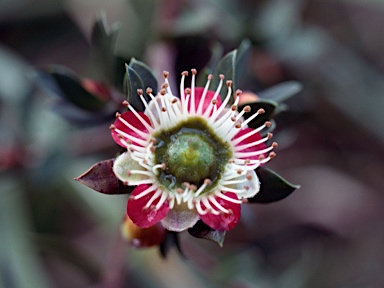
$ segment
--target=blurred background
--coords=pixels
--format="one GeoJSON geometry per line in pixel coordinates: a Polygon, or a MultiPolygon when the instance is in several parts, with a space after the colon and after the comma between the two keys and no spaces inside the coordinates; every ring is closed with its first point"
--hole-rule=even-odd
{"type": "Polygon", "coordinates": [[[203,0],[50,0],[2,0],[0,6],[0,287],[234,287],[288,287],[383,287],[384,283],[384,187],[383,183],[384,167],[384,2],[379,0],[203,0]],[[281,202],[268,205],[243,205],[241,223],[228,233],[223,248],[212,242],[194,238],[186,232],[179,236],[184,259],[175,248],[170,249],[166,259],[162,258],[157,247],[137,251],[121,239],[120,230],[127,199],[126,195],[101,195],[73,180],[97,161],[113,158],[118,150],[111,137],[108,127],[113,120],[114,105],[99,112],[72,108],[48,88],[51,83],[38,72],[53,64],[63,65],[84,79],[105,79],[116,99],[121,83],[111,83],[109,71],[99,71],[94,63],[99,56],[92,45],[92,27],[101,14],[107,31],[115,31],[113,52],[118,56],[115,75],[123,75],[125,62],[134,57],[153,67],[158,75],[165,69],[177,76],[183,70],[194,68],[202,69],[211,58],[213,51],[227,52],[237,47],[245,37],[252,43],[248,72],[253,81],[241,90],[257,92],[284,81],[297,80],[303,84],[302,92],[286,101],[288,109],[277,115],[274,141],[279,142],[278,157],[266,165],[294,184],[300,184],[301,188],[281,202]]]}

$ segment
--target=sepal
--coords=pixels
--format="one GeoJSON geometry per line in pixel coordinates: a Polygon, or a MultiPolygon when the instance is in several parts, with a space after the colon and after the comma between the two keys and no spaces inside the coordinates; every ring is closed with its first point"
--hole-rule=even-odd
{"type": "Polygon", "coordinates": [[[193,236],[194,237],[203,239],[210,240],[216,243],[221,247],[223,246],[224,240],[226,235],[226,231],[221,231],[215,230],[210,227],[203,222],[202,221],[198,221],[193,227],[188,229],[189,234],[193,236]]]}
{"type": "Polygon", "coordinates": [[[126,194],[132,192],[134,188],[133,186],[124,186],[122,182],[117,179],[113,171],[113,167],[114,159],[107,160],[101,161],[95,164],[88,170],[84,173],[75,179],[77,181],[98,192],[105,194],[126,194]]]}
{"type": "Polygon", "coordinates": [[[295,185],[289,182],[273,171],[263,167],[259,167],[256,171],[260,181],[260,192],[253,197],[247,200],[251,203],[262,203],[264,204],[279,201],[289,196],[292,192],[300,187],[299,185],[295,185]]]}

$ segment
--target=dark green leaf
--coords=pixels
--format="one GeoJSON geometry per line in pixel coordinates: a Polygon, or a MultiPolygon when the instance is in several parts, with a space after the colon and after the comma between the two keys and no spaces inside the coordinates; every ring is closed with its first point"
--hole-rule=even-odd
{"type": "Polygon", "coordinates": [[[237,51],[236,57],[235,70],[235,75],[233,89],[235,90],[240,89],[245,86],[249,60],[251,52],[251,43],[248,39],[244,39],[241,43],[237,51]]]}
{"type": "Polygon", "coordinates": [[[238,107],[238,111],[242,111],[242,109],[246,106],[250,106],[251,108],[251,112],[247,113],[244,114],[244,118],[247,119],[255,113],[260,109],[264,109],[265,113],[259,115],[251,121],[248,125],[249,127],[253,128],[257,128],[262,125],[271,118],[271,117],[277,106],[278,105],[274,101],[270,101],[264,100],[262,101],[253,102],[249,103],[246,103],[238,107]]]}
{"type": "Polygon", "coordinates": [[[136,71],[128,65],[126,65],[126,87],[127,101],[138,111],[144,111],[145,107],[140,98],[138,95],[137,90],[139,89],[143,90],[144,94],[145,94],[145,90],[144,85],[142,80],[136,71]]]}
{"type": "Polygon", "coordinates": [[[277,102],[280,103],[300,92],[302,89],[302,85],[300,82],[294,81],[288,81],[276,85],[269,88],[259,93],[258,94],[260,98],[265,99],[272,100],[277,102]]]}
{"type": "Polygon", "coordinates": [[[199,220],[193,227],[188,229],[189,234],[197,238],[200,238],[209,240],[213,241],[219,245],[221,247],[223,246],[224,238],[225,240],[226,231],[221,231],[215,230],[211,228],[203,222],[199,220]]]}
{"type": "MultiPolygon", "coordinates": [[[[215,70],[214,77],[212,80],[211,89],[211,90],[215,91],[218,86],[220,81],[220,79],[219,75],[222,74],[225,76],[225,79],[222,87],[220,93],[221,99],[224,100],[227,94],[228,88],[225,84],[226,80],[230,80],[235,81],[235,65],[237,50],[234,50],[225,55],[219,63],[217,69],[215,70]]],[[[230,102],[229,100],[229,104],[233,104],[233,92],[230,102]]]]}
{"type": "Polygon", "coordinates": [[[116,63],[115,46],[119,29],[119,25],[113,25],[111,30],[107,32],[104,21],[104,17],[100,16],[96,21],[92,29],[91,42],[91,47],[92,73],[95,75],[91,75],[97,79],[108,80],[112,84],[117,84],[116,81],[121,79],[116,79],[116,63]]]}
{"type": "MultiPolygon", "coordinates": [[[[207,81],[207,78],[209,74],[213,74],[219,62],[223,55],[223,48],[221,44],[217,42],[215,42],[210,48],[211,52],[211,56],[209,61],[206,67],[201,70],[198,75],[196,83],[198,87],[204,87],[207,81]]],[[[212,91],[215,88],[211,88],[212,91]]]]}
{"type": "Polygon", "coordinates": [[[156,77],[154,75],[150,68],[144,63],[135,59],[136,58],[132,58],[129,64],[130,67],[138,74],[142,81],[145,89],[149,87],[153,90],[155,94],[156,94],[158,90],[156,77]]]}
{"type": "Polygon", "coordinates": [[[178,234],[177,232],[167,231],[166,237],[165,237],[164,241],[160,244],[159,249],[160,247],[160,252],[163,258],[166,258],[171,248],[173,248],[175,245],[177,249],[181,256],[185,257],[181,249],[181,247],[179,241],[178,234]]]}
{"type": "Polygon", "coordinates": [[[126,194],[132,192],[135,186],[124,186],[121,181],[117,179],[112,169],[114,161],[114,159],[110,159],[99,162],[95,164],[87,171],[83,174],[76,178],[75,180],[101,193],[106,194],[126,194]]]}
{"type": "Polygon", "coordinates": [[[104,107],[107,102],[95,96],[86,90],[81,84],[81,79],[75,75],[72,71],[64,67],[58,66],[53,66],[47,69],[48,75],[50,75],[56,83],[58,85],[60,96],[81,108],[90,111],[96,111],[104,107]]]}
{"type": "Polygon", "coordinates": [[[248,199],[250,203],[269,203],[278,201],[283,199],[291,194],[292,192],[300,187],[299,185],[295,185],[290,183],[274,172],[273,171],[263,167],[259,167],[256,171],[260,181],[260,191],[252,198],[248,199]]]}

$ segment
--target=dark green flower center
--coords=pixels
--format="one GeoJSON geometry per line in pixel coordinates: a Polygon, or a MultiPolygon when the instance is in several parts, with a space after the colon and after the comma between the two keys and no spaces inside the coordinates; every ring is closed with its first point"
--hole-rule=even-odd
{"type": "Polygon", "coordinates": [[[224,142],[218,137],[201,117],[190,117],[172,129],[160,131],[153,135],[156,140],[155,149],[155,162],[159,164],[164,163],[166,168],[160,172],[158,176],[158,183],[169,190],[180,188],[184,188],[183,183],[187,183],[194,185],[198,188],[203,184],[205,179],[209,179],[211,184],[202,192],[208,192],[216,185],[221,176],[228,161],[232,156],[232,151],[229,144],[224,142]]]}

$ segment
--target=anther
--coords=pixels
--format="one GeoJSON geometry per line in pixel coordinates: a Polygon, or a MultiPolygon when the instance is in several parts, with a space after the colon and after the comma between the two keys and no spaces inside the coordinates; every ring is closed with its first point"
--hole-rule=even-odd
{"type": "Polygon", "coordinates": [[[270,152],[269,155],[270,160],[271,159],[275,157],[276,155],[276,153],[274,152],[270,152]]]}
{"type": "Polygon", "coordinates": [[[195,191],[197,190],[197,186],[192,184],[192,186],[191,184],[189,188],[192,190],[195,191]]]}
{"type": "Polygon", "coordinates": [[[251,189],[250,188],[248,185],[244,185],[244,189],[247,190],[251,189]]]}
{"type": "Polygon", "coordinates": [[[238,89],[237,89],[235,93],[236,96],[240,96],[242,94],[242,90],[238,89]]]}
{"type": "Polygon", "coordinates": [[[123,106],[128,107],[129,106],[129,102],[126,100],[125,99],[122,103],[123,106]]]}
{"type": "Polygon", "coordinates": [[[235,126],[235,128],[240,129],[241,128],[241,124],[239,123],[238,122],[235,126]]]}
{"type": "Polygon", "coordinates": [[[178,102],[177,98],[175,98],[170,102],[173,104],[177,103],[178,102]]]}
{"type": "Polygon", "coordinates": [[[219,75],[220,79],[224,80],[225,76],[222,74],[219,75]]]}
{"type": "Polygon", "coordinates": [[[148,95],[152,94],[153,90],[152,88],[148,87],[146,90],[146,92],[148,95]]]}
{"type": "Polygon", "coordinates": [[[228,209],[228,214],[233,215],[233,211],[230,209],[228,209]]]}
{"type": "Polygon", "coordinates": [[[231,80],[227,80],[226,83],[227,87],[230,87],[232,85],[232,81],[231,80]]]}
{"type": "Polygon", "coordinates": [[[161,110],[162,112],[166,112],[167,111],[165,107],[162,107],[161,110]]]}
{"type": "Polygon", "coordinates": [[[116,126],[113,124],[112,123],[109,127],[110,130],[112,130],[116,129],[116,126]]]}
{"type": "Polygon", "coordinates": [[[213,75],[211,74],[209,74],[207,78],[209,79],[207,80],[212,80],[213,79],[213,75]]]}
{"type": "Polygon", "coordinates": [[[209,185],[211,185],[212,181],[210,179],[206,178],[204,181],[204,184],[208,186],[209,185]]]}
{"type": "Polygon", "coordinates": [[[272,133],[268,133],[267,136],[268,139],[270,139],[274,136],[273,135],[272,133]]]}
{"type": "Polygon", "coordinates": [[[249,113],[251,111],[251,107],[248,105],[243,108],[243,109],[245,113],[249,113]]]}
{"type": "Polygon", "coordinates": [[[266,111],[262,108],[258,109],[257,113],[260,114],[264,114],[265,112],[266,111]]]}
{"type": "Polygon", "coordinates": [[[247,198],[243,198],[242,201],[243,205],[244,204],[250,203],[249,202],[247,198]]]}
{"type": "Polygon", "coordinates": [[[234,159],[229,159],[228,162],[229,164],[233,164],[234,163],[234,159]]]}
{"type": "Polygon", "coordinates": [[[176,191],[178,194],[181,194],[185,191],[181,188],[177,188],[176,191]]]}
{"type": "Polygon", "coordinates": [[[231,108],[232,111],[236,111],[237,110],[237,106],[236,105],[232,105],[231,108]]]}
{"type": "Polygon", "coordinates": [[[153,145],[152,147],[151,145],[150,150],[152,153],[155,153],[156,149],[153,145]]]}
{"type": "Polygon", "coordinates": [[[169,72],[167,71],[163,71],[163,74],[164,78],[168,78],[169,74],[169,72]]]}
{"type": "Polygon", "coordinates": [[[262,154],[258,157],[259,161],[261,161],[265,159],[265,156],[262,154]]]}
{"type": "Polygon", "coordinates": [[[161,89],[165,89],[169,87],[168,83],[164,83],[161,85],[161,89]]]}
{"type": "Polygon", "coordinates": [[[247,174],[246,177],[246,178],[249,182],[252,178],[252,175],[251,174],[247,174]]]}
{"type": "Polygon", "coordinates": [[[243,170],[239,169],[236,171],[238,174],[242,174],[243,170]]]}
{"type": "Polygon", "coordinates": [[[124,181],[122,182],[124,186],[128,186],[128,181],[124,181]]]}
{"type": "Polygon", "coordinates": [[[164,96],[166,93],[166,91],[163,87],[160,91],[160,95],[164,96]]]}
{"type": "Polygon", "coordinates": [[[264,125],[267,127],[271,127],[271,122],[267,121],[266,121],[264,125]]]}
{"type": "Polygon", "coordinates": [[[216,105],[217,104],[217,100],[215,99],[213,99],[212,102],[213,105],[216,105]]]}
{"type": "Polygon", "coordinates": [[[278,143],[274,142],[273,141],[272,146],[273,148],[277,148],[278,147],[278,143]]]}
{"type": "Polygon", "coordinates": [[[191,69],[192,74],[195,75],[197,74],[197,70],[195,69],[191,69]]]}
{"type": "Polygon", "coordinates": [[[186,88],[185,91],[185,92],[187,95],[191,94],[191,89],[190,88],[186,88]]]}
{"type": "Polygon", "coordinates": [[[128,177],[132,175],[131,171],[129,169],[126,173],[126,174],[128,177]]]}
{"type": "Polygon", "coordinates": [[[143,90],[141,89],[137,89],[137,94],[141,96],[142,94],[143,96],[143,90]]]}
{"type": "Polygon", "coordinates": [[[161,163],[161,168],[163,171],[167,168],[166,167],[165,163],[161,163]]]}
{"type": "Polygon", "coordinates": [[[183,187],[186,187],[184,188],[188,189],[190,188],[190,184],[188,182],[184,182],[182,183],[183,187]]]}
{"type": "Polygon", "coordinates": [[[184,71],[180,74],[183,76],[188,76],[188,71],[184,71]]]}
{"type": "Polygon", "coordinates": [[[115,117],[117,118],[121,117],[121,114],[118,112],[116,112],[115,117]]]}

